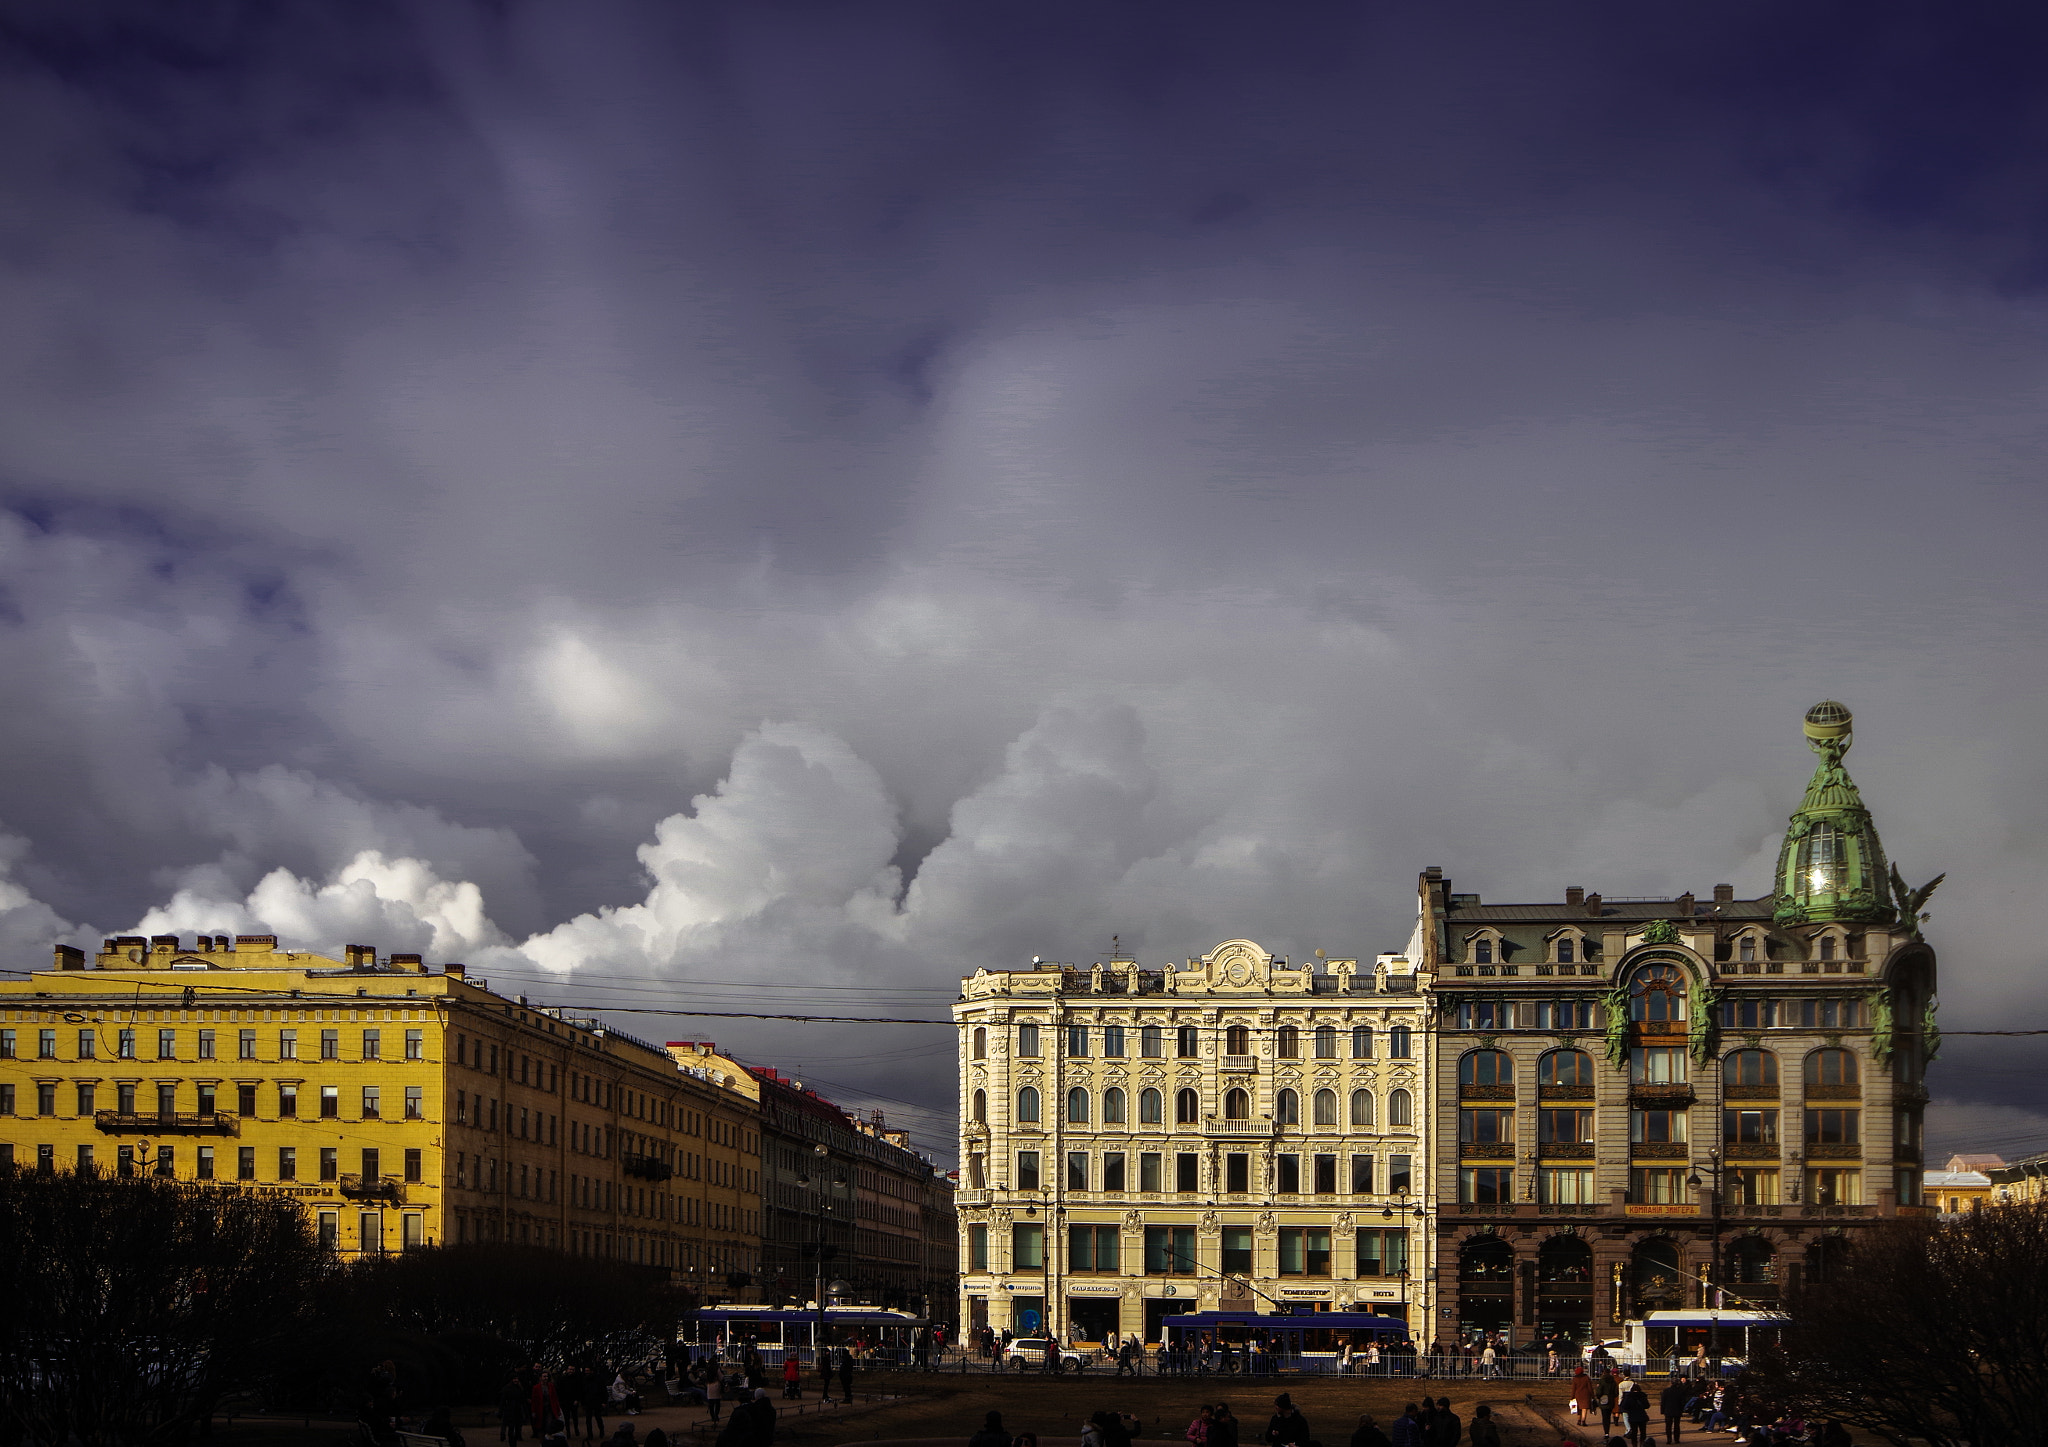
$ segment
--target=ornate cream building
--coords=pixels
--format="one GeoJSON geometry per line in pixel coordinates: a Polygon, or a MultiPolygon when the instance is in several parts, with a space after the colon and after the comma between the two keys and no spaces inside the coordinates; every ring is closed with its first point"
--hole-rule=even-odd
{"type": "Polygon", "coordinates": [[[1179,969],[1145,970],[1132,960],[975,973],[959,1000],[962,1324],[1088,1340],[1138,1333],[1156,1343],[1163,1316],[1198,1310],[1363,1310],[1429,1320],[1431,1184],[1426,1180],[1430,1032],[1412,960],[1388,954],[1369,965],[1321,958],[1294,966],[1247,940],[1230,941],[1179,969]]]}

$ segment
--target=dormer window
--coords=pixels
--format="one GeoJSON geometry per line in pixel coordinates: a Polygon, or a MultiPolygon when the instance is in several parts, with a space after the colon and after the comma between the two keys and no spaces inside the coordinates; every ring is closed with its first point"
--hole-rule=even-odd
{"type": "Polygon", "coordinates": [[[1557,962],[1562,963],[1572,963],[1575,959],[1575,939],[1570,936],[1562,936],[1557,942],[1557,962]]]}
{"type": "Polygon", "coordinates": [[[1754,934],[1743,934],[1738,943],[1738,957],[1741,962],[1752,963],[1757,960],[1757,940],[1754,934]]]}
{"type": "Polygon", "coordinates": [[[1473,958],[1476,963],[1491,964],[1494,960],[1494,949],[1493,940],[1489,937],[1483,936],[1476,939],[1473,943],[1473,958]]]}
{"type": "Polygon", "coordinates": [[[1822,936],[1819,942],[1819,958],[1824,961],[1834,961],[1837,957],[1837,944],[1836,937],[1830,933],[1822,936]]]}

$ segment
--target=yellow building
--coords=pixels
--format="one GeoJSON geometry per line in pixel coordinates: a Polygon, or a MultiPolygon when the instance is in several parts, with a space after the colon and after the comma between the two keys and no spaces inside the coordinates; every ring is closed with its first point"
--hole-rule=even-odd
{"type": "Polygon", "coordinates": [[[0,986],[0,1162],[46,1171],[84,1167],[155,1174],[301,1198],[325,1239],[346,1255],[442,1242],[513,1241],[665,1267],[686,1283],[754,1270],[760,1252],[759,1141],[755,1104],[731,1071],[706,1069],[583,1017],[495,994],[455,963],[436,971],[414,956],[349,945],[342,960],[278,948],[275,936],[111,937],[94,958],[57,945],[52,968],[0,986]]]}

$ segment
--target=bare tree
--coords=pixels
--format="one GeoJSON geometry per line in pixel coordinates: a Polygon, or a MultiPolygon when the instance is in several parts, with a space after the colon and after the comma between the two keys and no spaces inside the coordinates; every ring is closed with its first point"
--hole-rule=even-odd
{"type": "Polygon", "coordinates": [[[257,1386],[304,1324],[317,1285],[329,1264],[301,1208],[292,1199],[146,1177],[119,1179],[86,1171],[45,1174],[10,1168],[0,1172],[0,1414],[0,1440],[21,1444],[167,1444],[185,1441],[224,1395],[257,1386]]]}
{"type": "Polygon", "coordinates": [[[1894,1444],[1923,1443],[1930,1447],[2042,1447],[2048,1440],[2048,1204],[2034,1203],[1972,1212],[1949,1224],[1906,1220],[1859,1232],[1838,1265],[1790,1295],[1784,1349],[1755,1364],[1747,1384],[1765,1403],[1798,1410],[1810,1419],[1834,1418],[1894,1444]]]}

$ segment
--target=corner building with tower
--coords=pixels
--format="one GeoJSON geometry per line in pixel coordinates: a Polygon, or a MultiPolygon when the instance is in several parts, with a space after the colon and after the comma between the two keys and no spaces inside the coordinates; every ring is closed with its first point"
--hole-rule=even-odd
{"type": "Polygon", "coordinates": [[[1571,887],[1557,903],[1488,904],[1433,867],[1420,876],[1415,957],[1431,983],[1435,1038],[1436,1314],[1427,1335],[1601,1338],[1653,1310],[1715,1305],[1768,1308],[1801,1279],[1826,1274],[1860,1230],[1893,1216],[1920,1213],[1925,1072],[1940,1039],[1935,1026],[1936,956],[1919,931],[1932,883],[1913,890],[1887,861],[1871,815],[1842,763],[1851,741],[1849,710],[1829,701],[1808,711],[1803,731],[1821,761],[1784,835],[1771,894],[1741,900],[1724,884],[1704,896],[1619,900],[1571,887]]]}
{"type": "Polygon", "coordinates": [[[960,1052],[960,1324],[1065,1340],[1161,1339],[1163,1317],[1202,1310],[1291,1311],[1361,1310],[1419,1320],[1426,1317],[1430,1261],[1424,1168],[1431,1063],[1426,1000],[1409,956],[1288,963],[1247,940],[1230,941],[1179,969],[1147,970],[1128,960],[975,973],[955,1007],[960,1052]]]}

